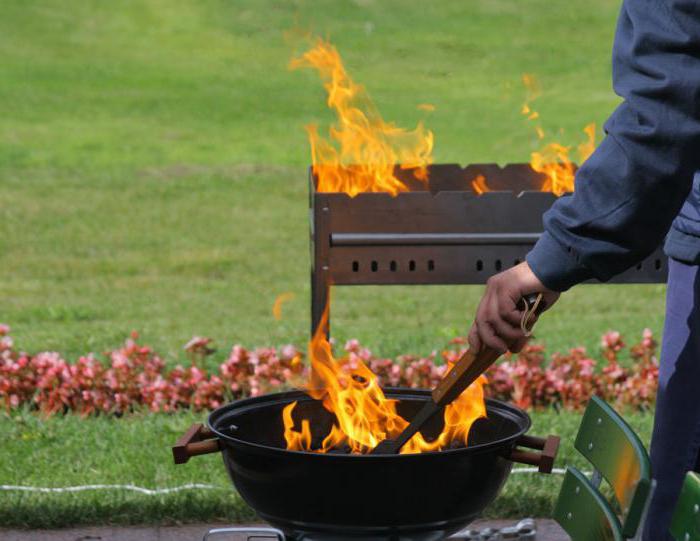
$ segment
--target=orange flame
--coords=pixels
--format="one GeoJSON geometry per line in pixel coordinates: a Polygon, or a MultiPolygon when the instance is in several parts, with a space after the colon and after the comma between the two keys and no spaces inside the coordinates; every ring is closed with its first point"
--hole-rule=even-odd
{"type": "MultiPolygon", "coordinates": [[[[306,392],[313,398],[322,401],[324,407],[335,415],[336,421],[330,431],[314,449],[309,419],[301,420],[301,431],[297,430],[292,415],[296,402],[286,406],[283,411],[284,435],[288,449],[325,453],[345,445],[354,453],[367,453],[385,438],[396,438],[409,423],[397,413],[397,400],[386,398],[373,373],[360,359],[347,357],[336,359],[325,336],[320,330],[326,326],[327,310],[310,344],[311,373],[306,392]]],[[[444,415],[444,428],[435,440],[428,441],[419,432],[402,448],[401,453],[417,453],[448,448],[455,441],[467,444],[469,432],[474,420],[486,416],[483,388],[487,378],[482,376],[451,404],[446,407],[444,415]]]]}
{"type": "Polygon", "coordinates": [[[319,38],[314,47],[290,62],[290,69],[314,68],[318,71],[328,95],[327,105],[336,112],[337,123],[330,128],[328,138],[321,137],[315,124],[306,127],[311,146],[313,170],[318,180],[317,190],[321,192],[344,192],[352,196],[362,192],[388,192],[394,195],[407,190],[406,185],[395,176],[394,168],[397,164],[406,169],[416,169],[414,176],[420,180],[427,181],[427,167],[432,161],[433,134],[420,123],[414,130],[405,130],[383,119],[363,86],[354,82],[347,73],[338,52],[333,45],[319,38]]]}
{"type": "MultiPolygon", "coordinates": [[[[558,143],[549,143],[540,152],[536,151],[531,154],[530,167],[540,173],[544,173],[547,177],[543,183],[541,191],[550,191],[559,196],[565,193],[573,192],[576,168],[569,158],[571,147],[565,146],[558,143]]],[[[596,127],[595,123],[591,123],[583,129],[589,139],[578,146],[579,163],[583,163],[592,153],[595,149],[595,133],[596,127]]]]}
{"type": "Polygon", "coordinates": [[[490,189],[486,183],[486,178],[482,175],[478,175],[475,179],[471,181],[471,186],[475,193],[480,194],[490,191],[490,189]]]}
{"type": "MultiPolygon", "coordinates": [[[[550,142],[539,151],[532,152],[530,165],[534,171],[547,175],[540,190],[550,191],[559,196],[565,193],[574,191],[574,183],[576,167],[569,157],[572,148],[556,142],[550,142]]],[[[539,113],[532,109],[531,104],[541,93],[539,84],[534,76],[530,74],[523,74],[522,79],[527,91],[526,100],[521,109],[521,113],[526,116],[529,121],[539,120],[539,113]]],[[[596,126],[592,122],[583,129],[588,139],[577,147],[579,163],[583,163],[592,153],[595,149],[595,136],[596,126]]],[[[535,129],[538,139],[543,140],[546,134],[540,125],[536,125],[535,129]]]]}
{"type": "Polygon", "coordinates": [[[275,320],[280,321],[282,317],[282,308],[285,303],[291,301],[294,297],[294,293],[290,292],[284,292],[276,297],[272,309],[273,316],[275,320]]]}

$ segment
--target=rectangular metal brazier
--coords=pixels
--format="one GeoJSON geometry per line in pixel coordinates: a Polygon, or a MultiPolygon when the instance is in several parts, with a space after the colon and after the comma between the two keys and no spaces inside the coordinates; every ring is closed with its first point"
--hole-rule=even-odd
{"type": "MultiPolygon", "coordinates": [[[[361,193],[354,197],[341,193],[316,192],[316,179],[310,174],[311,235],[312,253],[312,332],[320,322],[331,285],[482,284],[493,274],[520,263],[542,233],[542,215],[557,199],[553,193],[539,191],[544,178],[527,164],[511,164],[501,167],[495,164],[474,164],[463,168],[455,163],[430,165],[427,185],[415,179],[411,170],[395,170],[410,189],[395,196],[385,193],[361,193]],[[472,188],[472,181],[483,175],[490,191],[478,195],[472,188]]],[[[614,278],[610,283],[664,283],[667,275],[667,261],[660,247],[643,262],[614,278]]]]}

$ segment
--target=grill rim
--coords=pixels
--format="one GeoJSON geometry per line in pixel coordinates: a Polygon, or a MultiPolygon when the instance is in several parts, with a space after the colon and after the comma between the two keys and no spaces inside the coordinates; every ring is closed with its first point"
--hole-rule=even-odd
{"type": "MultiPolygon", "coordinates": [[[[306,392],[298,390],[266,394],[234,401],[211,412],[207,418],[207,426],[225,445],[242,446],[251,450],[271,454],[282,454],[286,456],[311,457],[316,460],[415,460],[424,457],[452,456],[458,454],[476,454],[492,452],[509,447],[531,429],[532,422],[528,413],[514,405],[498,400],[489,398],[485,399],[487,414],[491,411],[495,411],[501,416],[513,421],[518,428],[511,435],[484,443],[457,449],[392,455],[317,453],[309,451],[297,451],[253,442],[227,434],[216,428],[216,421],[234,411],[253,411],[264,407],[286,405],[296,401],[315,401],[306,392]]],[[[401,387],[387,387],[383,389],[388,398],[427,400],[432,392],[428,389],[416,389],[401,387]]]]}

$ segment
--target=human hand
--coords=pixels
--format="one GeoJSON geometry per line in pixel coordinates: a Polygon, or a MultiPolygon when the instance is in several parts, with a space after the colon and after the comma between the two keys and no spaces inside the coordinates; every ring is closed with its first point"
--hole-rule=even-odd
{"type": "MultiPolygon", "coordinates": [[[[518,265],[491,277],[487,282],[485,292],[480,302],[468,337],[470,346],[477,352],[485,345],[502,353],[507,351],[518,352],[525,346],[528,337],[521,328],[522,309],[521,298],[534,293],[542,293],[545,309],[549,308],[558,300],[560,293],[547,289],[532,271],[526,261],[518,265]]],[[[530,325],[535,323],[537,316],[530,319],[530,325]]]]}

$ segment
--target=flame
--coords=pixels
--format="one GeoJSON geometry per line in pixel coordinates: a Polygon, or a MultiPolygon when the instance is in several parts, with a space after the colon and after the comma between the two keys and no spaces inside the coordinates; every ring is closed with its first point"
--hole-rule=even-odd
{"type": "MultiPolygon", "coordinates": [[[[531,153],[530,167],[537,172],[547,175],[541,188],[542,191],[549,191],[559,196],[565,193],[573,192],[576,167],[570,158],[571,147],[563,145],[557,142],[550,142],[540,150],[531,153]]],[[[530,74],[523,74],[522,79],[527,91],[526,100],[521,109],[521,113],[530,121],[538,120],[540,116],[538,112],[532,109],[531,104],[542,93],[539,84],[534,76],[530,74]]],[[[594,122],[583,128],[588,139],[577,147],[579,163],[583,163],[592,153],[595,149],[595,138],[596,126],[594,122]]],[[[542,141],[545,137],[545,133],[540,125],[535,125],[536,136],[542,141]]]]}
{"type": "MultiPolygon", "coordinates": [[[[552,192],[558,196],[574,191],[574,180],[577,167],[570,159],[572,147],[556,142],[549,142],[539,150],[531,153],[530,167],[535,171],[544,174],[545,178],[540,188],[541,191],[552,192]]],[[[526,99],[520,111],[531,123],[540,119],[540,113],[533,109],[531,103],[541,95],[541,89],[538,82],[532,74],[523,74],[522,80],[527,92],[526,99]]],[[[587,139],[577,147],[578,163],[583,163],[592,154],[596,147],[595,141],[596,127],[595,123],[590,123],[583,130],[587,139]]],[[[483,175],[479,175],[470,182],[474,193],[480,194],[491,191],[483,175]]],[[[538,140],[545,140],[545,130],[537,123],[534,128],[538,140]]]]}
{"type": "MultiPolygon", "coordinates": [[[[296,406],[296,402],[285,407],[283,411],[284,435],[288,449],[325,453],[343,447],[354,453],[367,453],[385,438],[396,438],[409,423],[397,412],[397,401],[386,398],[373,373],[360,359],[347,357],[336,359],[325,336],[321,331],[325,326],[327,319],[327,310],[309,345],[309,356],[311,360],[311,373],[306,392],[313,398],[322,401],[324,407],[335,415],[336,421],[327,435],[319,442],[313,442],[309,419],[301,420],[301,430],[296,430],[292,414],[296,406]]],[[[451,404],[446,407],[444,414],[444,430],[432,441],[427,441],[420,432],[405,444],[400,453],[416,453],[446,449],[455,442],[468,443],[469,430],[476,419],[486,416],[483,388],[487,378],[482,376],[451,404]]]]}
{"type": "Polygon", "coordinates": [[[285,303],[290,301],[295,297],[294,293],[290,292],[284,292],[276,297],[272,309],[273,316],[275,320],[280,321],[282,317],[282,308],[285,303]]]}
{"type": "Polygon", "coordinates": [[[490,191],[490,189],[486,183],[486,178],[482,175],[478,175],[475,179],[471,181],[471,186],[475,193],[480,194],[490,191]]]}
{"type": "MultiPolygon", "coordinates": [[[[540,151],[536,151],[531,154],[530,166],[537,172],[544,173],[546,177],[541,188],[542,191],[550,191],[559,196],[565,193],[574,192],[574,184],[576,167],[569,157],[571,147],[554,142],[548,144],[540,151]]],[[[580,164],[587,159],[595,148],[595,124],[591,123],[583,129],[589,139],[578,147],[579,160],[580,164]]]]}
{"type": "Polygon", "coordinates": [[[587,137],[587,140],[578,145],[577,149],[579,160],[581,164],[587,160],[596,149],[596,145],[595,141],[596,135],[596,123],[589,123],[583,130],[587,137]]]}
{"type": "Polygon", "coordinates": [[[384,120],[376,108],[363,86],[354,82],[347,73],[338,52],[332,44],[319,38],[314,47],[290,62],[290,69],[314,68],[318,71],[328,95],[327,104],[336,113],[337,123],[331,127],[327,138],[321,137],[315,124],[306,127],[311,146],[313,170],[318,180],[317,191],[322,192],[344,192],[352,196],[362,192],[388,192],[395,195],[409,188],[395,175],[395,167],[398,163],[403,169],[415,169],[414,176],[421,181],[427,181],[428,175],[427,167],[432,161],[433,134],[420,123],[414,130],[406,130],[384,120]]]}
{"type": "Polygon", "coordinates": [[[297,403],[296,401],[283,409],[283,421],[285,428],[284,436],[288,444],[288,448],[295,449],[301,449],[308,448],[311,444],[311,435],[310,424],[308,420],[302,420],[302,428],[300,433],[291,429],[294,424],[292,417],[292,412],[297,403]]]}

